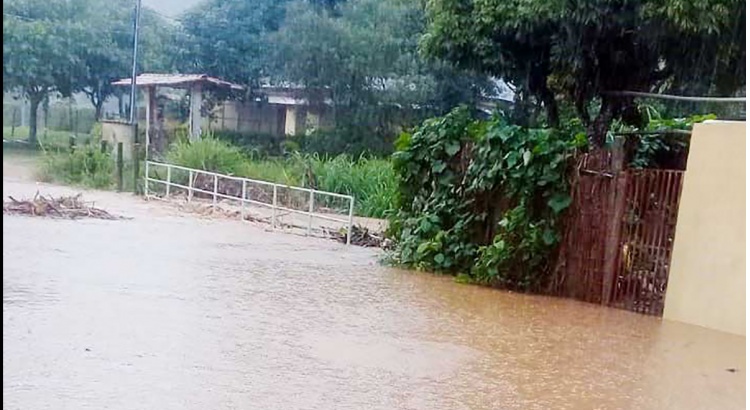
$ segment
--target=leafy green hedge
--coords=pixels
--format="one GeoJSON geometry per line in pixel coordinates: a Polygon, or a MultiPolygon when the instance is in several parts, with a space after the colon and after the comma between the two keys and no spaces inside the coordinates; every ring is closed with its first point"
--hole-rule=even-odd
{"type": "Polygon", "coordinates": [[[396,245],[390,256],[392,263],[418,269],[458,274],[475,282],[524,290],[540,289],[546,279],[551,255],[560,239],[560,216],[570,203],[567,175],[575,150],[586,143],[581,134],[574,138],[548,129],[526,129],[509,124],[502,118],[496,117],[488,121],[473,120],[467,108],[457,108],[444,117],[428,120],[412,134],[404,134],[397,143],[397,151],[393,157],[399,185],[397,210],[390,219],[389,235],[396,245]]]}

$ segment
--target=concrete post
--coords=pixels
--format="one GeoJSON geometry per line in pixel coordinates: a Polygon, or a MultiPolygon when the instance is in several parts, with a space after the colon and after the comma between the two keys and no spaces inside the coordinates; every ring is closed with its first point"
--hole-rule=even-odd
{"type": "Polygon", "coordinates": [[[202,88],[200,83],[197,83],[190,88],[190,137],[191,141],[199,139],[201,135],[202,113],[201,115],[202,99],[202,88]]]}

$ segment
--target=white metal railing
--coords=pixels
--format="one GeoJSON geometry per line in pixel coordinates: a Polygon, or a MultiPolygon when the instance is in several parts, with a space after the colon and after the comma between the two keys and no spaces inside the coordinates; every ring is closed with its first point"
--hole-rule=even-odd
{"type": "Polygon", "coordinates": [[[185,189],[188,193],[188,202],[190,202],[195,192],[211,195],[213,199],[213,206],[217,205],[218,198],[222,198],[241,202],[241,219],[245,220],[246,211],[244,205],[249,204],[272,208],[271,226],[275,229],[277,220],[277,211],[283,211],[308,216],[307,234],[311,233],[314,218],[347,224],[346,244],[350,245],[353,220],[354,198],[353,196],[306,188],[291,186],[264,181],[227,175],[165,163],[146,161],[145,165],[144,188],[144,194],[146,198],[155,197],[149,194],[149,182],[165,185],[165,198],[169,198],[171,187],[185,189]],[[314,209],[316,195],[326,196],[348,200],[348,218],[344,219],[322,214],[315,214],[314,209]],[[304,211],[278,205],[278,194],[279,188],[309,193],[308,210],[304,211]],[[272,187],[273,193],[271,203],[255,199],[248,198],[248,183],[272,187]],[[218,187],[219,178],[242,182],[241,197],[234,196],[219,192],[218,187]],[[213,177],[213,190],[211,191],[195,187],[195,180],[198,175],[207,175],[213,177]],[[172,170],[180,170],[188,173],[188,185],[172,182],[172,170]],[[154,179],[149,174],[149,166],[160,168],[166,168],[166,179],[154,179]]]}

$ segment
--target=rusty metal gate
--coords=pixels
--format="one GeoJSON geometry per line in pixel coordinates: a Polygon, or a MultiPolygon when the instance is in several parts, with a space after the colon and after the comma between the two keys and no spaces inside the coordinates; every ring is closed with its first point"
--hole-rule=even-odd
{"type": "Polygon", "coordinates": [[[621,224],[619,246],[621,250],[617,263],[610,305],[646,314],[661,315],[664,307],[664,300],[668,278],[684,171],[664,170],[632,170],[625,173],[626,187],[624,214],[620,216],[621,224]]]}
{"type": "Polygon", "coordinates": [[[663,310],[684,171],[655,169],[643,170],[627,170],[616,176],[604,172],[589,170],[584,167],[573,190],[573,199],[565,234],[550,289],[550,293],[653,315],[661,315],[663,310]],[[608,246],[617,248],[608,252],[608,246]]]}

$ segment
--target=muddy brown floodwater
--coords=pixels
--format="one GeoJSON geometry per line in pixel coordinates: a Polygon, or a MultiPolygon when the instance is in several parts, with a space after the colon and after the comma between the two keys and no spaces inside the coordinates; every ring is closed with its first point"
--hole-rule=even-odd
{"type": "MultiPolygon", "coordinates": [[[[85,192],[86,197],[109,211],[134,218],[126,221],[65,221],[3,215],[3,409],[555,409],[737,409],[745,407],[745,338],[569,300],[516,294],[457,284],[446,278],[379,267],[376,252],[324,240],[272,232],[236,221],[202,219],[124,194],[85,192]]],[[[52,194],[78,192],[69,188],[41,185],[4,174],[3,194],[24,197],[40,190],[52,194]]]]}

